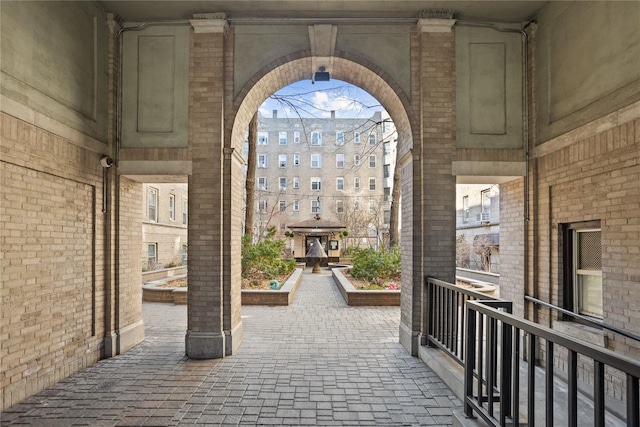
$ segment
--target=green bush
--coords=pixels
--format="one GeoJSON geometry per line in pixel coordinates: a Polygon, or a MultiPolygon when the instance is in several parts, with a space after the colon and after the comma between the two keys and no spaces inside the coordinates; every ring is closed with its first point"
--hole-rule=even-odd
{"type": "Polygon", "coordinates": [[[401,255],[399,245],[390,250],[384,249],[378,252],[372,248],[354,250],[353,261],[353,267],[351,270],[351,275],[356,278],[366,280],[375,283],[390,279],[395,278],[399,275],[401,266],[401,255]]]}
{"type": "Polygon", "coordinates": [[[243,237],[242,264],[242,277],[247,278],[260,278],[271,279],[290,274],[294,270],[296,265],[294,259],[286,260],[282,258],[282,254],[285,244],[285,242],[273,238],[273,234],[269,233],[265,239],[258,243],[254,244],[251,241],[251,236],[247,235],[243,237]]]}

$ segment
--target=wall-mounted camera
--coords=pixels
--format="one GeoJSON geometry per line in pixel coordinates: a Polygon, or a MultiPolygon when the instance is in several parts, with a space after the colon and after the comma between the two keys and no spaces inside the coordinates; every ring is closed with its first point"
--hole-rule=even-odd
{"type": "Polygon", "coordinates": [[[108,168],[112,166],[114,162],[113,159],[107,156],[103,156],[100,160],[100,163],[103,168],[108,168]]]}

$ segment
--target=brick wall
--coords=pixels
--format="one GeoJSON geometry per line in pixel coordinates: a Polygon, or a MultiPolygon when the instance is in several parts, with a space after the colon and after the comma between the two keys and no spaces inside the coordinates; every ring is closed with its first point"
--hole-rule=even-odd
{"type": "Polygon", "coordinates": [[[503,267],[500,276],[500,298],[514,302],[513,313],[517,316],[524,317],[525,271],[525,266],[522,262],[525,258],[525,233],[524,202],[524,179],[517,179],[500,185],[500,255],[503,267]]]}

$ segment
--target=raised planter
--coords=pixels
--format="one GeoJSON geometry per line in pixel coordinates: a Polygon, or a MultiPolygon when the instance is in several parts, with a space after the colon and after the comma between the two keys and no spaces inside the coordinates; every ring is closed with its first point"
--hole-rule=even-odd
{"type": "Polygon", "coordinates": [[[253,290],[243,289],[241,293],[242,297],[242,305],[256,305],[279,306],[286,306],[290,304],[301,280],[303,269],[301,268],[296,268],[296,269],[282,286],[279,290],[253,290]]]}
{"type": "Polygon", "coordinates": [[[357,290],[344,275],[341,271],[345,268],[333,268],[332,273],[333,279],[346,302],[350,306],[400,306],[401,290],[357,290]]]}
{"type": "Polygon", "coordinates": [[[186,273],[181,275],[167,277],[161,279],[148,282],[143,284],[143,293],[142,295],[143,301],[152,302],[171,302],[177,304],[186,304],[187,287],[179,288],[173,288],[161,287],[161,285],[167,282],[187,277],[186,273]]]}
{"type": "Polygon", "coordinates": [[[144,272],[142,274],[142,282],[146,283],[163,279],[164,278],[170,278],[174,279],[180,276],[184,276],[187,272],[187,265],[181,266],[161,269],[144,272]]]}

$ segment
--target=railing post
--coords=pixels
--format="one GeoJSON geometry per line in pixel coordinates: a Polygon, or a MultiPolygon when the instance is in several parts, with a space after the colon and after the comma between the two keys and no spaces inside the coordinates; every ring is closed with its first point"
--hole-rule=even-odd
{"type": "Polygon", "coordinates": [[[631,427],[639,427],[640,423],[640,414],[638,402],[640,398],[639,385],[639,378],[628,374],[627,375],[627,425],[631,427]]]}
{"type": "MultiPolygon", "coordinates": [[[[473,398],[473,380],[474,376],[475,352],[476,344],[475,340],[476,332],[476,313],[468,304],[466,315],[467,319],[466,336],[466,352],[464,366],[464,388],[465,392],[464,401],[464,406],[465,416],[468,418],[473,418],[473,409],[469,402],[469,400],[473,398]]],[[[480,377],[478,381],[483,381],[480,377]]]]}

